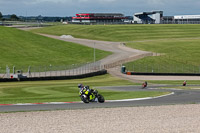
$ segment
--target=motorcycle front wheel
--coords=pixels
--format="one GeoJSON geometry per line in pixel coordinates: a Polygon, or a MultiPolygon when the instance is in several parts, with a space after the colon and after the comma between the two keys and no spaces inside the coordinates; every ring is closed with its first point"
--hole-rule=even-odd
{"type": "Polygon", "coordinates": [[[104,97],[102,95],[98,94],[97,99],[98,97],[98,102],[100,103],[104,103],[105,101],[104,97]]]}

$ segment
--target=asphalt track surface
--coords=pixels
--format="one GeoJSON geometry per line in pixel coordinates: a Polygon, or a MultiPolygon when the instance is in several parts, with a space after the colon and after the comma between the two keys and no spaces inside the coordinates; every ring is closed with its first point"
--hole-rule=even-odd
{"type": "MultiPolygon", "coordinates": [[[[188,90],[168,89],[157,89],[157,88],[162,86],[150,86],[144,89],[141,89],[141,86],[125,86],[121,87],[102,87],[98,89],[102,89],[112,90],[125,91],[155,91],[170,92],[174,93],[174,94],[162,97],[155,98],[151,99],[143,100],[121,101],[117,101],[113,102],[107,101],[104,103],[92,103],[86,104],[79,102],[75,103],[55,104],[46,104],[26,105],[8,105],[0,106],[0,112],[7,112],[32,111],[51,110],[67,110],[82,109],[101,108],[105,108],[124,107],[128,107],[147,106],[156,106],[165,105],[184,104],[199,104],[200,102],[200,90],[188,90]]],[[[173,86],[170,87],[173,88],[173,86]]]]}

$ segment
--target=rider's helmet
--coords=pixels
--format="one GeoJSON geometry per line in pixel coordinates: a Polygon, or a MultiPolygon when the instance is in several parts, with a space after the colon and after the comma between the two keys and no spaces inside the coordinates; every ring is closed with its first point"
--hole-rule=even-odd
{"type": "Polygon", "coordinates": [[[78,84],[78,88],[82,88],[84,86],[82,84],[78,84]]]}
{"type": "Polygon", "coordinates": [[[85,89],[88,90],[89,88],[89,86],[85,86],[85,89]]]}

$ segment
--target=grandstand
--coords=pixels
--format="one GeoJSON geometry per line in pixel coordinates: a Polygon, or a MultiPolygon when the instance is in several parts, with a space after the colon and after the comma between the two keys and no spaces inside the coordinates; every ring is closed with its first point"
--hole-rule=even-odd
{"type": "Polygon", "coordinates": [[[162,23],[163,13],[163,11],[154,11],[150,12],[146,12],[136,13],[134,15],[134,23],[141,24],[158,24],[162,23]]]}
{"type": "Polygon", "coordinates": [[[170,16],[163,16],[163,11],[153,11],[149,12],[145,12],[135,13],[131,19],[127,17],[120,13],[82,13],[76,14],[76,17],[72,17],[72,21],[70,22],[77,24],[132,24],[130,23],[139,24],[200,24],[200,15],[188,15],[170,16]]]}
{"type": "Polygon", "coordinates": [[[76,17],[72,17],[72,23],[90,23],[88,24],[95,23],[105,23],[103,24],[110,23],[112,24],[117,23],[115,24],[119,23],[123,23],[126,18],[123,14],[117,13],[78,13],[80,14],[76,14],[76,17]]]}

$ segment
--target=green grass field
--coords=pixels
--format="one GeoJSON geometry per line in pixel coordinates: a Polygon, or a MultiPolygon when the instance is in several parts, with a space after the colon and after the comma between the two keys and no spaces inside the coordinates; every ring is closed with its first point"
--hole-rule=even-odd
{"type": "Polygon", "coordinates": [[[32,30],[32,32],[36,32],[48,34],[59,35],[71,35],[78,38],[83,38],[99,40],[116,41],[121,41],[125,42],[129,41],[148,40],[168,39],[175,38],[184,38],[199,37],[200,35],[200,25],[62,25],[60,26],[55,26],[43,28],[32,30]]]}
{"type": "MultiPolygon", "coordinates": [[[[82,64],[80,63],[92,62],[94,57],[93,56],[93,48],[86,47],[78,44],[61,41],[49,38],[34,34],[30,32],[20,30],[12,28],[8,28],[0,26],[0,67],[3,68],[7,65],[11,67],[13,66],[20,67],[24,66],[28,69],[28,66],[42,66],[57,65],[57,66],[61,65],[82,64]]],[[[97,60],[101,59],[111,54],[111,53],[99,50],[96,50],[96,56],[97,60]]]]}
{"type": "Polygon", "coordinates": [[[135,65],[142,64],[140,68],[141,69],[137,68],[133,71],[142,71],[145,72],[146,70],[147,65],[150,66],[150,70],[147,71],[151,73],[151,67],[154,67],[154,72],[180,72],[187,73],[200,73],[200,59],[199,61],[200,55],[200,38],[180,38],[178,39],[174,39],[158,40],[154,40],[146,42],[142,42],[128,43],[127,45],[130,47],[147,51],[150,51],[158,53],[162,53],[166,54],[161,56],[155,57],[147,57],[143,59],[134,62],[128,63],[125,65],[127,66],[129,70],[133,70],[133,64],[135,65]]]}
{"type": "Polygon", "coordinates": [[[76,101],[80,101],[79,93],[79,89],[77,87],[78,84],[81,83],[85,85],[89,85],[91,89],[92,88],[98,89],[99,93],[103,95],[104,96],[106,100],[110,100],[123,99],[133,98],[152,97],[166,94],[168,93],[158,92],[122,92],[118,91],[100,90],[99,91],[98,86],[111,86],[116,85],[114,86],[127,85],[137,85],[125,80],[121,80],[117,78],[112,77],[109,75],[102,75],[104,76],[99,76],[91,78],[73,80],[51,81],[46,81],[24,82],[20,82],[4,83],[0,83],[0,104],[26,103],[30,103],[51,102],[59,102],[76,101]]]}
{"type": "MultiPolygon", "coordinates": [[[[32,32],[37,32],[49,34],[61,35],[65,34],[69,34],[75,37],[101,40],[126,42],[126,45],[133,48],[147,51],[151,51],[157,53],[161,53],[165,55],[157,57],[149,57],[133,62],[126,64],[128,70],[133,71],[133,64],[141,64],[145,67],[140,71],[145,72],[147,71],[151,73],[152,69],[146,69],[147,65],[152,66],[156,65],[154,72],[188,72],[186,73],[193,72],[200,72],[200,59],[199,61],[200,55],[200,25],[190,25],[185,25],[97,25],[93,26],[89,25],[70,25],[50,27],[34,30],[32,32]],[[167,68],[171,66],[173,68],[167,68]],[[156,69],[159,67],[159,70],[156,69]],[[160,68],[165,67],[162,69],[160,68]]],[[[134,71],[138,71],[142,68],[140,67],[134,69],[134,71]]]]}

